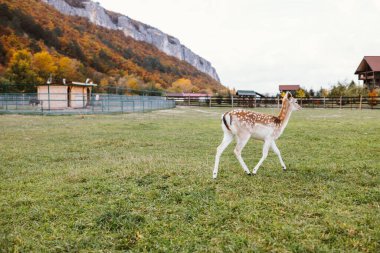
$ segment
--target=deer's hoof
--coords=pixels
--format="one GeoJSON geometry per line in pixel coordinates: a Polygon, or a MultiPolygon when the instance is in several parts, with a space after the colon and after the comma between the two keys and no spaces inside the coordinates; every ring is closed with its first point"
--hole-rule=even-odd
{"type": "Polygon", "coordinates": [[[252,174],[251,173],[247,173],[246,172],[247,176],[252,176],[252,174]]]}

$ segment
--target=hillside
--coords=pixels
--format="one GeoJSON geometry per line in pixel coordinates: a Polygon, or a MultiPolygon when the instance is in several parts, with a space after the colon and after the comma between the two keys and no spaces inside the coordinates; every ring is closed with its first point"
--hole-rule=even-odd
{"type": "Polygon", "coordinates": [[[104,8],[98,3],[91,0],[40,0],[54,7],[62,13],[67,15],[84,17],[94,24],[110,29],[117,30],[122,30],[126,37],[131,37],[139,41],[143,41],[153,45],[161,51],[178,59],[186,61],[199,70],[209,75],[215,80],[219,81],[218,75],[215,69],[210,62],[198,55],[181,43],[179,39],[167,34],[156,28],[133,19],[125,15],[110,11],[104,8]]]}
{"type": "Polygon", "coordinates": [[[166,90],[179,91],[182,86],[177,84],[185,83],[184,88],[195,92],[213,92],[225,89],[219,82],[184,61],[179,60],[162,52],[150,44],[124,36],[123,32],[118,30],[112,30],[92,24],[85,18],[63,15],[54,8],[38,0],[19,1],[15,0],[0,0],[0,83],[5,84],[23,84],[17,88],[23,91],[34,91],[29,84],[34,83],[44,83],[51,72],[57,80],[64,78],[71,80],[83,80],[88,77],[103,86],[122,86],[134,89],[166,90]]]}

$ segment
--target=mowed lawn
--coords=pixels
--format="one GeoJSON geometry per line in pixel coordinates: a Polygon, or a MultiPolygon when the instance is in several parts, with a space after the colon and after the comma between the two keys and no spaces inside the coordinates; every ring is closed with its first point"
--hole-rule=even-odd
{"type": "MultiPolygon", "coordinates": [[[[233,154],[233,142],[222,156],[218,179],[212,180],[215,151],[222,138],[219,115],[229,109],[214,109],[193,107],[139,114],[71,116],[36,116],[0,115],[0,252],[89,252],[146,251],[159,252],[380,252],[380,111],[360,110],[304,110],[293,113],[287,128],[277,143],[288,169],[287,173],[282,171],[277,156],[271,151],[256,176],[247,177],[233,154]]],[[[251,140],[243,151],[243,157],[251,170],[261,157],[262,142],[251,140]]],[[[258,111],[277,114],[278,109],[259,109],[258,111]]]]}

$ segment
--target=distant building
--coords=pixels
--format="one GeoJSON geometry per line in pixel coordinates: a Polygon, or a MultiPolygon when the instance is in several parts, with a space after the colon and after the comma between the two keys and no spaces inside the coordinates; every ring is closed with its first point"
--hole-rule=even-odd
{"type": "Polygon", "coordinates": [[[265,96],[255,91],[251,90],[237,90],[236,94],[239,98],[237,101],[237,106],[243,107],[247,107],[251,108],[256,107],[256,98],[259,97],[265,97],[265,96]]]}
{"type": "Polygon", "coordinates": [[[236,95],[240,97],[257,97],[257,96],[261,97],[265,97],[265,96],[255,91],[251,90],[237,90],[236,95]]]}
{"type": "Polygon", "coordinates": [[[209,94],[199,93],[169,93],[168,92],[167,97],[183,97],[200,98],[209,98],[210,96],[209,94]]]}
{"type": "Polygon", "coordinates": [[[198,101],[203,102],[208,101],[211,97],[211,95],[202,93],[186,93],[182,92],[184,93],[170,93],[166,94],[167,97],[173,99],[177,101],[184,101],[185,99],[189,99],[190,102],[190,99],[195,100],[193,99],[198,99],[198,101]]]}
{"type": "Polygon", "coordinates": [[[67,84],[62,85],[58,84],[50,84],[38,86],[37,91],[38,95],[38,99],[41,103],[43,109],[47,109],[54,110],[54,109],[85,108],[90,103],[92,90],[93,86],[94,87],[98,85],[91,83],[72,82],[67,84]]]}
{"type": "Polygon", "coordinates": [[[358,80],[363,80],[363,86],[369,89],[380,88],[380,56],[364,56],[356,71],[355,72],[356,75],[358,75],[358,80]]]}
{"type": "Polygon", "coordinates": [[[290,92],[291,94],[295,95],[295,92],[300,89],[300,85],[279,85],[279,89],[280,93],[285,92],[290,92]]]}

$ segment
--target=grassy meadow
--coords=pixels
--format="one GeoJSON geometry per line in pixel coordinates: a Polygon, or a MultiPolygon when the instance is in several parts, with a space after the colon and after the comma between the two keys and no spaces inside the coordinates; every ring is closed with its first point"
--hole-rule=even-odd
{"type": "MultiPolygon", "coordinates": [[[[222,156],[218,179],[212,181],[212,172],[216,148],[221,141],[220,114],[229,109],[199,108],[193,107],[139,114],[71,116],[36,116],[0,115],[0,252],[116,252],[120,251],[185,252],[380,252],[380,111],[362,110],[304,110],[293,113],[287,128],[277,143],[289,171],[283,172],[277,157],[272,150],[256,176],[246,176],[232,152],[235,143],[229,146],[222,156]]],[[[261,157],[262,142],[251,140],[243,151],[243,157],[251,170],[261,157]]],[[[277,114],[277,109],[259,109],[258,111],[277,114]]]]}

